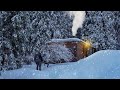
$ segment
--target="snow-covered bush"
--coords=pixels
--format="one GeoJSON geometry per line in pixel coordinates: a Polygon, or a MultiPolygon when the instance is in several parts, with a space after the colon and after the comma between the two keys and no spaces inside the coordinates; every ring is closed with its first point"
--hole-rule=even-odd
{"type": "Polygon", "coordinates": [[[12,52],[8,57],[8,69],[7,67],[8,70],[12,70],[17,68],[14,55],[12,52]]]}
{"type": "Polygon", "coordinates": [[[62,45],[56,45],[58,44],[54,45],[49,45],[43,46],[43,48],[41,50],[42,55],[45,62],[56,63],[64,62],[68,62],[72,60],[73,59],[73,55],[70,51],[69,49],[62,45]]]}
{"type": "Polygon", "coordinates": [[[19,56],[18,58],[15,58],[16,66],[17,69],[22,68],[23,64],[23,60],[22,57],[19,56]]]}
{"type": "Polygon", "coordinates": [[[26,55],[23,60],[23,63],[28,65],[33,64],[31,63],[35,60],[34,59],[33,55],[26,55]]]}

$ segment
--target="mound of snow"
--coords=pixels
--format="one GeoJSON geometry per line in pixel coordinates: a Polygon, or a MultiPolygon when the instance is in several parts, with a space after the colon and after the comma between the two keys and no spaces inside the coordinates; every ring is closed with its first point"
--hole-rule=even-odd
{"type": "Polygon", "coordinates": [[[120,51],[118,50],[104,50],[97,52],[92,55],[77,62],[67,63],[55,65],[51,65],[49,68],[41,67],[43,68],[42,71],[39,71],[35,70],[35,65],[29,66],[29,67],[27,66],[21,69],[9,71],[2,73],[2,76],[5,80],[6,78],[15,79],[115,79],[120,78],[120,51]]]}
{"type": "Polygon", "coordinates": [[[0,79],[4,79],[4,78],[0,76],[0,79]]]}

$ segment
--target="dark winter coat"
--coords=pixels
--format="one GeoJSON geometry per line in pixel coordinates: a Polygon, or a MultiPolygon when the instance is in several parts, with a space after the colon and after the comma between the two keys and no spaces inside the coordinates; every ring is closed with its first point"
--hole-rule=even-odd
{"type": "Polygon", "coordinates": [[[49,63],[45,63],[45,62],[42,57],[40,53],[36,54],[35,53],[34,60],[36,64],[37,65],[36,70],[41,70],[41,67],[42,63],[47,64],[47,68],[49,65],[49,63]]]}
{"type": "Polygon", "coordinates": [[[34,60],[36,64],[39,64],[43,62],[43,59],[40,53],[36,54],[35,55],[34,60]]]}

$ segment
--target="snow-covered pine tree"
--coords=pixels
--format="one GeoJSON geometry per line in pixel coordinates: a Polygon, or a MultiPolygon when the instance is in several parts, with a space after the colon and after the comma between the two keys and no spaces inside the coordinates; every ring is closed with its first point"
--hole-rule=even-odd
{"type": "Polygon", "coordinates": [[[41,46],[42,45],[46,43],[46,42],[53,38],[66,38],[71,36],[72,34],[71,27],[72,29],[72,19],[68,16],[70,15],[67,15],[65,11],[44,11],[44,12],[42,11],[38,13],[41,15],[38,15],[40,19],[41,20],[37,19],[38,20],[39,20],[37,29],[38,27],[37,35],[38,41],[37,39],[36,48],[37,46],[40,50],[41,46]]]}
{"type": "Polygon", "coordinates": [[[115,19],[115,23],[114,27],[116,31],[117,44],[116,47],[117,50],[120,50],[120,11],[114,11],[115,16],[116,18],[115,19]]]}
{"type": "Polygon", "coordinates": [[[117,45],[116,36],[116,31],[114,27],[115,23],[115,19],[116,17],[113,11],[86,11],[86,18],[82,29],[79,29],[82,34],[82,39],[90,39],[92,42],[94,47],[101,49],[99,50],[104,49],[116,49],[116,43],[117,45]]]}
{"type": "MultiPolygon", "coordinates": [[[[18,52],[20,55],[23,54],[24,54],[23,56],[27,57],[25,58],[32,56],[34,54],[35,50],[36,49],[40,50],[41,46],[41,45],[45,44],[45,42],[49,41],[51,38],[54,38],[54,36],[59,36],[59,38],[66,38],[71,36],[72,35],[71,31],[72,25],[72,21],[66,13],[65,11],[21,11],[18,13],[12,18],[14,30],[16,30],[16,32],[14,34],[14,40],[12,41],[18,41],[14,43],[16,44],[14,45],[18,45],[19,48],[15,49],[17,48],[13,49],[18,52]],[[19,42],[18,43],[18,44],[15,43],[19,42]],[[55,33],[58,32],[60,33],[55,33]],[[53,37],[52,36],[53,33],[53,37]]],[[[25,59],[28,60],[25,62],[29,62],[29,59],[25,59]]]]}
{"type": "Polygon", "coordinates": [[[72,20],[66,12],[67,11],[0,11],[0,47],[0,51],[2,56],[2,60],[3,60],[3,56],[7,54],[4,53],[4,48],[2,47],[6,47],[8,48],[10,53],[8,54],[7,55],[9,63],[7,66],[9,66],[14,69],[15,65],[14,63],[16,63],[16,68],[21,67],[21,63],[26,61],[27,63],[31,63],[33,56],[35,52],[35,50],[40,50],[44,44],[55,36],[60,36],[57,38],[64,38],[71,37],[72,33],[71,29],[72,27],[72,20]],[[55,32],[60,32],[56,34],[55,32]],[[19,61],[19,66],[18,64],[19,61]],[[13,64],[13,68],[12,66],[13,64]],[[7,45],[9,46],[6,46],[7,45]],[[30,57],[32,58],[29,58],[30,57]],[[11,59],[12,58],[14,59],[11,59]]]}
{"type": "MultiPolygon", "coordinates": [[[[1,33],[1,43],[2,41],[1,45],[1,49],[2,53],[1,52],[2,56],[2,63],[3,69],[4,69],[8,70],[9,66],[9,64],[13,63],[14,61],[14,59],[12,59],[11,63],[9,58],[8,58],[10,55],[10,51],[12,51],[12,47],[11,43],[12,39],[12,35],[14,32],[12,24],[12,20],[10,19],[18,12],[12,11],[2,11],[0,12],[1,16],[1,23],[0,27],[1,31],[0,29],[1,33]]],[[[13,66],[14,68],[14,65],[13,66]]]]}

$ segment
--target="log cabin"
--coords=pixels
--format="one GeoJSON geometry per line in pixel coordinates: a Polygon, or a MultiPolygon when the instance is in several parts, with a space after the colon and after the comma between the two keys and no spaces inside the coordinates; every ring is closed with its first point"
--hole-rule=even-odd
{"type": "Polygon", "coordinates": [[[77,38],[68,38],[66,39],[51,39],[48,43],[47,41],[47,45],[51,45],[58,44],[56,45],[60,44],[63,45],[68,48],[69,48],[73,55],[74,55],[74,59],[71,61],[74,61],[72,62],[77,61],[83,58],[88,56],[89,52],[91,47],[89,43],[77,38]]]}

